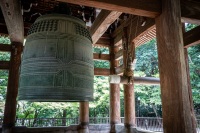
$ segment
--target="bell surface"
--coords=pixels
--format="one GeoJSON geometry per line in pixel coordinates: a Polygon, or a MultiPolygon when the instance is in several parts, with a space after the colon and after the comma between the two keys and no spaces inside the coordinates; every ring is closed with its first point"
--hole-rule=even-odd
{"type": "Polygon", "coordinates": [[[77,18],[71,16],[58,14],[50,14],[39,17],[29,30],[23,53],[21,68],[19,88],[18,100],[37,101],[43,102],[64,101],[76,102],[81,101],[89,101],[93,100],[93,83],[94,69],[93,62],[92,41],[89,32],[86,28],[85,23],[81,20],[77,18]]]}

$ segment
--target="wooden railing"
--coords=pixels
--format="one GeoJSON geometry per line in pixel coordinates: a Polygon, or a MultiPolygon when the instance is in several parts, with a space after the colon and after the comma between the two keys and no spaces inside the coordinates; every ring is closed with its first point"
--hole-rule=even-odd
{"type": "MultiPolygon", "coordinates": [[[[50,127],[67,126],[77,124],[79,124],[79,118],[42,118],[39,118],[35,119],[17,119],[16,122],[16,126],[20,126],[35,127],[50,127]]],[[[136,124],[138,129],[142,129],[152,131],[162,132],[163,130],[162,118],[150,117],[137,117],[136,120],[136,124]]],[[[109,117],[90,117],[89,122],[90,120],[90,124],[109,124],[109,117]]],[[[197,133],[200,133],[200,119],[197,119],[197,133]]],[[[124,123],[124,117],[121,117],[121,123],[124,123]]],[[[0,125],[2,125],[3,119],[0,119],[0,125]]]]}

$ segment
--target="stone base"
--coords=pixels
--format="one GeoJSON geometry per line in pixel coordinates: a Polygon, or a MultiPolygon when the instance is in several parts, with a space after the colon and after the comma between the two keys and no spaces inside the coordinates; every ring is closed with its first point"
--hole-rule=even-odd
{"type": "Polygon", "coordinates": [[[12,130],[15,131],[12,133],[152,133],[154,132],[140,131],[133,127],[129,128],[124,127],[124,125],[122,124],[116,124],[114,127],[113,126],[111,131],[111,126],[108,124],[101,124],[95,125],[97,124],[91,124],[93,125],[89,125],[88,128],[80,128],[80,126],[78,125],[72,125],[68,127],[52,127],[34,128],[20,127],[16,127],[12,130]]]}

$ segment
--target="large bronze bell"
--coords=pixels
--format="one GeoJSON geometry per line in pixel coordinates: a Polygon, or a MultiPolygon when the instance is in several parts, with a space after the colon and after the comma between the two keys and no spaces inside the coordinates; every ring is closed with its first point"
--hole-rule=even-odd
{"type": "Polygon", "coordinates": [[[19,100],[38,101],[89,101],[93,99],[93,81],[94,71],[93,64],[92,41],[89,32],[86,28],[85,23],[77,18],[70,16],[66,15],[54,14],[50,14],[39,17],[29,30],[23,54],[20,77],[20,81],[18,98],[19,100]]]}

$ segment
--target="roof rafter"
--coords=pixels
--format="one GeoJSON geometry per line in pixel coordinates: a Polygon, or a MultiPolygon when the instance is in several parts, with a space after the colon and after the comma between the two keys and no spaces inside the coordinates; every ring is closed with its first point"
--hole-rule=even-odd
{"type": "Polygon", "coordinates": [[[94,44],[98,41],[101,36],[105,33],[108,28],[122,13],[120,12],[114,11],[102,10],[97,17],[92,25],[90,29],[90,33],[92,37],[93,43],[94,44]]]}
{"type": "Polygon", "coordinates": [[[191,46],[193,46],[199,44],[200,44],[200,35],[199,37],[200,30],[200,26],[197,27],[189,31],[184,33],[183,35],[184,43],[184,47],[187,48],[191,46]]]}
{"type": "MultiPolygon", "coordinates": [[[[158,16],[161,12],[161,0],[150,0],[152,1],[146,0],[135,0],[127,1],[127,0],[122,2],[121,0],[78,0],[59,0],[57,1],[65,2],[69,3],[82,5],[94,7],[103,9],[117,11],[131,14],[148,17],[154,18],[158,16]]],[[[181,8],[182,18],[184,22],[196,23],[200,24],[200,2],[192,0],[187,0],[183,1],[183,0],[179,2],[181,2],[181,8]]]]}
{"type": "Polygon", "coordinates": [[[103,9],[117,11],[132,14],[154,18],[160,14],[161,10],[161,1],[159,0],[132,0],[130,1],[126,0],[122,2],[122,0],[58,0],[58,1],[81,5],[94,7],[103,9]]]}

